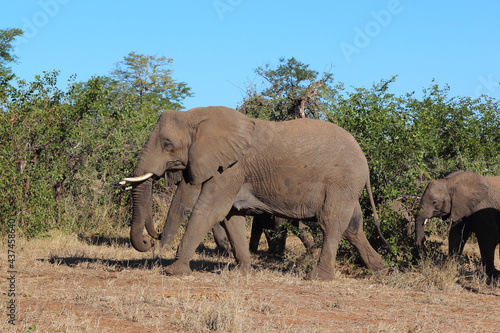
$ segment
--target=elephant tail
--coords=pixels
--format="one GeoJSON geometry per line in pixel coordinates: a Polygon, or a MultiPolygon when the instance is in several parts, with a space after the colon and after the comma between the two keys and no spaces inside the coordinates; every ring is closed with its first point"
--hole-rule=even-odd
{"type": "Polygon", "coordinates": [[[366,183],[366,188],[369,198],[373,213],[375,224],[377,228],[379,235],[386,245],[390,248],[390,244],[389,243],[384,237],[382,233],[380,228],[380,224],[378,215],[371,188],[371,186],[369,176],[366,183]]]}

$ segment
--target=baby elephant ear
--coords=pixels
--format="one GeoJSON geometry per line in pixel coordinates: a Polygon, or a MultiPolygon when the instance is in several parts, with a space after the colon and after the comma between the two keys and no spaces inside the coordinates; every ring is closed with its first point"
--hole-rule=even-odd
{"type": "Polygon", "coordinates": [[[451,217],[453,221],[457,221],[472,214],[477,211],[476,206],[481,202],[487,198],[489,185],[484,176],[468,171],[466,171],[449,178],[451,185],[452,206],[451,209],[451,217]]]}
{"type": "Polygon", "coordinates": [[[195,125],[193,141],[189,150],[188,165],[190,183],[194,185],[202,183],[217,174],[222,172],[235,163],[248,151],[252,144],[253,132],[255,124],[253,120],[235,110],[223,107],[209,107],[194,109],[188,112],[192,113],[195,119],[199,122],[195,125]]]}

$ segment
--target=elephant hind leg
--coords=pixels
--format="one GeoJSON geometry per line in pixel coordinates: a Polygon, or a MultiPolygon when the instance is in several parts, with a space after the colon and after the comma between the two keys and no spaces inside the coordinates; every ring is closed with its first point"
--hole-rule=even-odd
{"type": "Polygon", "coordinates": [[[230,242],[227,236],[227,234],[224,228],[221,224],[222,222],[220,223],[215,225],[212,229],[214,240],[216,244],[219,254],[224,256],[229,255],[229,254],[231,250],[230,242]]]}
{"type": "MultiPolygon", "coordinates": [[[[340,239],[349,224],[356,200],[345,200],[337,202],[326,199],[323,210],[318,217],[318,222],[323,232],[324,238],[317,266],[312,271],[307,274],[306,278],[310,280],[314,279],[319,280],[330,280],[334,278],[335,263],[336,255],[340,239]]],[[[348,196],[343,196],[339,192],[336,196],[337,198],[348,198],[348,196]]]]}
{"type": "Polygon", "coordinates": [[[312,230],[309,229],[308,226],[301,221],[293,221],[296,236],[301,240],[306,249],[306,251],[314,257],[318,254],[319,250],[318,244],[319,240],[311,234],[312,230]]]}
{"type": "Polygon", "coordinates": [[[257,253],[260,241],[261,236],[263,232],[267,222],[268,216],[267,214],[261,214],[253,217],[253,219],[251,231],[251,235],[249,244],[250,250],[253,253],[257,253]]]}
{"type": "Polygon", "coordinates": [[[388,269],[383,262],[381,257],[374,249],[368,241],[363,230],[363,220],[361,208],[359,202],[355,207],[348,227],[344,233],[344,237],[352,244],[355,246],[360,254],[361,258],[367,267],[369,269],[376,272],[382,272],[384,275],[388,269]]]}
{"type": "Polygon", "coordinates": [[[286,219],[278,217],[273,216],[269,216],[269,223],[271,228],[264,229],[264,233],[266,237],[268,244],[268,254],[273,255],[280,257],[284,256],[285,249],[286,245],[287,233],[286,224],[285,226],[286,219]]]}
{"type": "Polygon", "coordinates": [[[246,273],[251,270],[251,260],[249,248],[247,241],[246,235],[245,216],[240,216],[235,215],[227,218],[223,223],[223,225],[228,234],[230,243],[233,250],[233,253],[237,263],[237,267],[243,272],[246,273]]]}

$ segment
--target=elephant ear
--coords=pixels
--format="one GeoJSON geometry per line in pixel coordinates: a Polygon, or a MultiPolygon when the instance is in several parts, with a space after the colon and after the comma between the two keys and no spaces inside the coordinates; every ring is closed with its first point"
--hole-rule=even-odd
{"type": "Polygon", "coordinates": [[[235,163],[248,151],[252,144],[253,132],[255,124],[254,121],[236,110],[222,107],[209,107],[194,109],[190,111],[199,122],[195,124],[193,140],[189,152],[188,161],[189,180],[191,184],[198,185],[217,174],[222,172],[235,163]]]}
{"type": "Polygon", "coordinates": [[[468,171],[466,171],[449,178],[447,177],[451,182],[451,195],[452,199],[451,210],[451,217],[453,221],[457,221],[472,214],[477,211],[476,206],[482,201],[487,198],[489,186],[484,176],[468,171]]]}

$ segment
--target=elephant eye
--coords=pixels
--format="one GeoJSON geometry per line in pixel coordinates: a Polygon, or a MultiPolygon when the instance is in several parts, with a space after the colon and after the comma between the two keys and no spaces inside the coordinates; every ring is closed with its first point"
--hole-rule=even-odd
{"type": "Polygon", "coordinates": [[[165,140],[163,144],[163,149],[166,150],[171,149],[173,145],[172,144],[169,140],[165,140]]]}

